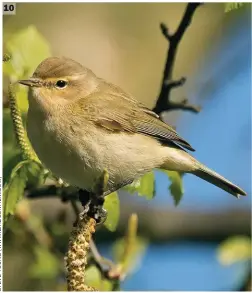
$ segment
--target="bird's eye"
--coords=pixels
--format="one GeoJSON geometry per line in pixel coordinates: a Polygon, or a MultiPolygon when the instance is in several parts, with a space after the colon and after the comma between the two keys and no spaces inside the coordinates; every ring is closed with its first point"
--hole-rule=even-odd
{"type": "Polygon", "coordinates": [[[62,89],[66,87],[67,86],[67,82],[63,80],[58,80],[56,83],[56,87],[62,89]]]}

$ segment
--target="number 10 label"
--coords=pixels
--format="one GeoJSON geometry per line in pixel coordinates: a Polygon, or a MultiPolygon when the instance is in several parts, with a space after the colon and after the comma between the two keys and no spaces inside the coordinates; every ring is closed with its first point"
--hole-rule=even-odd
{"type": "Polygon", "coordinates": [[[16,3],[5,3],[7,2],[3,3],[3,15],[15,15],[16,13],[16,3]]]}

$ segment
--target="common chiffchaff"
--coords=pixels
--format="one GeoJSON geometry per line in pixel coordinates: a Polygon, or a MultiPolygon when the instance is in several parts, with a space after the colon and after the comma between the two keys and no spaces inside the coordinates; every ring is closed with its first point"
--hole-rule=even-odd
{"type": "Polygon", "coordinates": [[[235,196],[246,194],[243,190],[215,172],[206,167],[189,154],[185,149],[193,151],[193,148],[170,127],[159,119],[157,115],[120,88],[96,76],[92,71],[73,60],[62,57],[52,57],[46,59],[39,65],[31,78],[27,80],[20,80],[19,83],[30,87],[29,96],[29,105],[27,125],[28,136],[37,154],[43,163],[55,174],[70,184],[88,191],[93,191],[97,180],[106,168],[109,175],[109,180],[105,194],[108,194],[126,185],[155,168],[191,173],[213,184],[235,196]]]}

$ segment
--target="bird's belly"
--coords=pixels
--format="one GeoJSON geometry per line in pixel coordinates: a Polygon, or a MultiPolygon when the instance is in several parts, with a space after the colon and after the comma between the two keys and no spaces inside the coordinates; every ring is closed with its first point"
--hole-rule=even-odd
{"type": "Polygon", "coordinates": [[[39,131],[34,131],[34,127],[30,128],[28,123],[28,136],[39,158],[51,172],[61,178],[68,183],[87,190],[93,190],[95,184],[102,174],[105,169],[108,171],[109,177],[108,190],[113,190],[114,186],[118,187],[133,181],[152,169],[160,166],[164,161],[164,155],[161,147],[158,142],[145,136],[136,134],[128,134],[106,133],[96,128],[78,132],[72,127],[63,133],[52,131],[48,131],[48,127],[39,128],[39,131]],[[68,136],[64,135],[68,132],[68,136]]]}
{"type": "Polygon", "coordinates": [[[76,142],[74,137],[70,136],[66,139],[64,133],[59,133],[56,131],[49,130],[47,126],[39,124],[39,127],[34,127],[28,120],[27,129],[29,139],[35,151],[39,158],[45,166],[47,168],[55,175],[61,178],[67,183],[84,189],[91,190],[95,179],[100,174],[95,174],[96,170],[91,168],[85,159],[89,156],[84,154],[84,149],[81,157],[78,151],[80,146],[78,140],[76,142]]]}
{"type": "Polygon", "coordinates": [[[91,190],[95,180],[99,176],[99,172],[97,175],[95,169],[91,169],[86,163],[84,159],[78,156],[78,153],[71,152],[64,146],[60,142],[51,140],[43,139],[38,143],[31,139],[32,144],[36,153],[45,166],[55,175],[61,178],[65,182],[70,184],[87,190],[91,190]]]}

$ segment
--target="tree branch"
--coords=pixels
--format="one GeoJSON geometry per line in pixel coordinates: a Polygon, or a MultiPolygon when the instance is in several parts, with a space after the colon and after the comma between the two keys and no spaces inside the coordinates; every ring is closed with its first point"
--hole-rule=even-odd
{"type": "MultiPolygon", "coordinates": [[[[75,224],[69,240],[68,250],[65,259],[66,263],[67,275],[67,285],[69,291],[95,291],[95,289],[85,284],[85,276],[87,261],[87,255],[90,248],[90,243],[92,235],[95,231],[96,225],[98,224],[101,217],[100,213],[103,212],[102,208],[104,200],[103,196],[108,180],[108,173],[105,169],[102,176],[98,179],[96,189],[88,201],[84,203],[80,197],[80,200],[83,205],[84,210],[78,214],[77,222],[75,224]]],[[[76,214],[79,212],[76,204],[71,200],[72,205],[74,210],[76,214]]]]}
{"type": "MultiPolygon", "coordinates": [[[[102,277],[108,280],[113,281],[117,281],[119,277],[110,275],[110,271],[115,270],[116,264],[112,261],[108,259],[103,257],[99,252],[93,239],[91,238],[89,242],[89,245],[91,253],[92,254],[90,259],[89,260],[87,265],[89,265],[94,264],[97,268],[101,274],[102,277]]],[[[81,212],[77,204],[77,201],[71,198],[70,202],[76,216],[76,225],[78,222],[79,216],[81,212]]]]}
{"type": "Polygon", "coordinates": [[[190,24],[194,13],[199,5],[202,5],[199,3],[188,3],[188,4],[182,19],[175,33],[174,34],[170,34],[167,26],[163,23],[160,24],[161,31],[169,43],[169,47],[167,53],[167,57],[163,75],[162,83],[160,93],[153,111],[159,114],[166,111],[178,109],[187,110],[196,113],[200,111],[200,107],[189,104],[187,100],[180,102],[171,102],[170,98],[170,94],[172,89],[183,85],[186,80],[184,76],[179,80],[173,80],[173,70],[178,46],[186,30],[190,24]]]}
{"type": "MultiPolygon", "coordinates": [[[[128,268],[128,259],[132,253],[135,244],[137,233],[138,222],[138,218],[136,214],[132,214],[129,218],[128,225],[128,229],[127,233],[125,237],[125,245],[122,260],[121,262],[117,264],[113,262],[113,261],[103,257],[99,252],[92,238],[89,239],[89,247],[93,256],[87,261],[86,260],[86,265],[94,264],[100,272],[102,277],[112,282],[113,291],[118,291],[118,288],[120,288],[120,281],[124,280],[127,274],[128,268]]],[[[76,222],[78,226],[78,219],[80,214],[81,214],[78,206],[75,200],[71,200],[71,204],[76,215],[77,220],[76,222]]]]}
{"type": "Polygon", "coordinates": [[[80,192],[79,198],[83,206],[84,210],[81,214],[75,200],[76,199],[71,199],[71,204],[76,215],[76,221],[74,224],[74,228],[71,234],[69,241],[68,251],[65,258],[67,271],[67,282],[69,291],[94,291],[95,288],[85,285],[85,273],[88,260],[87,255],[90,248],[93,255],[93,261],[103,277],[113,282],[112,284],[113,288],[118,288],[118,283],[122,274],[115,274],[111,275],[110,271],[114,271],[118,268],[113,262],[102,257],[98,251],[92,239],[92,235],[95,231],[96,224],[100,224],[99,220],[103,216],[99,214],[104,211],[102,208],[104,200],[103,196],[108,180],[108,173],[105,169],[102,176],[98,181],[95,193],[87,201],[80,197],[83,196],[87,196],[80,192]]]}
{"type": "Polygon", "coordinates": [[[94,233],[96,224],[95,220],[87,215],[86,213],[81,213],[77,224],[74,228],[71,234],[69,241],[68,250],[65,258],[67,273],[67,281],[68,291],[95,291],[95,289],[86,285],[85,282],[85,270],[87,262],[87,254],[89,249],[89,245],[92,233],[94,233]]]}

